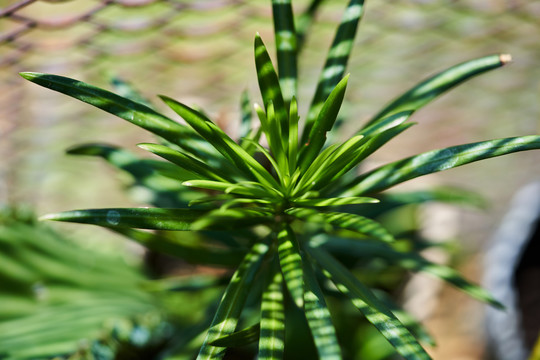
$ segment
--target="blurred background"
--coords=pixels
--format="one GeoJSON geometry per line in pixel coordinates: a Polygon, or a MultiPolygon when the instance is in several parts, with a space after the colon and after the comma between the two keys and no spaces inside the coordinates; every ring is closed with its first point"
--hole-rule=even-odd
{"type": "MultiPolygon", "coordinates": [[[[75,1],[2,0],[0,6],[0,204],[28,204],[39,214],[77,208],[112,207],[136,205],[122,190],[122,178],[103,163],[94,159],[65,156],[64,151],[72,145],[88,142],[109,142],[137,152],[136,143],[152,140],[147,133],[87,105],[24,81],[17,72],[32,71],[66,75],[107,89],[110,75],[116,75],[129,82],[152,102],[160,93],[203,108],[232,135],[237,132],[240,93],[247,88],[258,103],[252,48],[253,35],[258,31],[271,49],[273,33],[269,0],[97,0],[75,1]]],[[[433,149],[480,140],[539,133],[540,120],[540,1],[514,0],[397,0],[389,2],[367,1],[349,68],[351,75],[343,115],[348,119],[341,130],[344,136],[357,128],[387,102],[422,79],[459,62],[494,53],[510,53],[513,59],[511,64],[475,79],[450,92],[413,116],[419,124],[373,156],[371,166],[433,149]]],[[[400,186],[410,189],[442,184],[460,186],[477,192],[488,200],[489,206],[484,212],[430,204],[420,210],[425,229],[433,239],[458,239],[460,250],[456,259],[443,258],[438,260],[450,261],[469,278],[479,282],[482,276],[482,257],[515,192],[523,186],[540,178],[540,153],[534,151],[509,155],[437,174],[400,186]]],[[[420,278],[420,287],[410,289],[407,306],[426,323],[439,345],[431,350],[435,359],[483,359],[485,355],[483,306],[454,289],[420,278]],[[425,297],[417,294],[428,289],[425,297]]],[[[300,115],[304,115],[321,67],[346,1],[324,1],[316,22],[310,30],[300,66],[300,115]]],[[[53,224],[59,229],[86,239],[85,247],[119,247],[126,243],[111,245],[109,233],[90,227],[53,224]]],[[[307,7],[308,1],[299,0],[293,2],[299,13],[307,7]]],[[[159,108],[170,114],[159,102],[154,101],[159,108]]]]}

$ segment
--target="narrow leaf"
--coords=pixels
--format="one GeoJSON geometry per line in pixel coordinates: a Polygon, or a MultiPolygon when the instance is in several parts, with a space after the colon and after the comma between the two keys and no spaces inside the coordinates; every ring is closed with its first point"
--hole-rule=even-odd
{"type": "Polygon", "coordinates": [[[323,0],[312,0],[310,4],[306,10],[300,15],[298,19],[296,28],[297,38],[297,51],[299,54],[303,47],[306,39],[306,35],[311,25],[312,24],[321,4],[322,4],[323,0]]]}
{"type": "Polygon", "coordinates": [[[111,85],[113,86],[116,93],[120,96],[131,100],[138,103],[142,104],[151,108],[153,108],[151,102],[147,99],[136,89],[132,85],[121,78],[117,76],[111,76],[110,81],[111,85]]]}
{"type": "Polygon", "coordinates": [[[453,204],[463,205],[481,209],[486,208],[486,199],[476,192],[468,191],[460,188],[448,187],[437,187],[431,189],[407,192],[393,193],[385,193],[382,197],[382,202],[393,204],[397,206],[408,204],[416,204],[430,202],[439,202],[453,204]]]}
{"type": "Polygon", "coordinates": [[[151,178],[155,177],[155,173],[181,181],[194,178],[198,175],[183,169],[181,169],[170,163],[162,161],[158,161],[147,159],[140,159],[134,154],[124,149],[112,145],[99,143],[92,143],[74,146],[65,151],[67,154],[72,155],[98,156],[103,158],[110,164],[119,169],[127,172],[133,176],[138,182],[146,184],[151,183],[151,178]]]}
{"type": "Polygon", "coordinates": [[[258,360],[280,360],[283,358],[285,331],[285,318],[283,300],[283,288],[282,290],[283,277],[279,269],[279,264],[276,263],[268,273],[265,286],[262,297],[259,347],[258,356],[258,360]]]}
{"type": "Polygon", "coordinates": [[[283,94],[284,101],[288,104],[296,94],[297,84],[297,41],[291,0],[272,0],[273,17],[276,47],[277,53],[279,81],[283,94]]]}
{"type": "Polygon", "coordinates": [[[476,59],[459,64],[441,72],[423,81],[406,92],[398,98],[394,100],[369,121],[366,126],[374,124],[386,116],[391,115],[404,110],[413,111],[417,110],[445,92],[467,80],[483,73],[500,67],[511,61],[510,55],[504,54],[502,55],[492,55],[476,59]]]}
{"type": "Polygon", "coordinates": [[[362,194],[373,193],[381,191],[408,180],[421,176],[456,167],[480,160],[526,150],[540,149],[540,136],[525,136],[521,137],[505,138],[455,146],[443,149],[431,151],[382,166],[355,179],[340,196],[357,196],[362,194]]]}
{"type": "Polygon", "coordinates": [[[413,111],[400,111],[387,116],[376,122],[358,131],[358,134],[366,136],[366,137],[371,136],[378,134],[402,124],[413,114],[413,111]]]}
{"type": "Polygon", "coordinates": [[[261,328],[261,324],[257,323],[249,327],[226,336],[222,337],[211,342],[210,345],[218,347],[242,347],[256,342],[259,340],[261,328]]]}
{"type": "Polygon", "coordinates": [[[282,135],[281,125],[277,116],[273,102],[270,101],[267,107],[268,130],[267,138],[270,148],[276,160],[280,173],[284,174],[288,169],[287,154],[288,156],[287,149],[288,143],[284,143],[284,139],[282,135]]]}
{"type": "Polygon", "coordinates": [[[384,303],[398,319],[399,321],[403,323],[420,342],[427,344],[431,346],[436,346],[435,341],[422,324],[417,321],[411,314],[403,309],[398,305],[395,302],[390,295],[383,291],[374,291],[377,297],[383,301],[384,303]]]}
{"type": "Polygon", "coordinates": [[[205,179],[228,182],[233,181],[227,174],[221,172],[217,169],[211,168],[206,164],[189,155],[180,152],[163,145],[145,143],[143,144],[138,144],[138,147],[157,155],[165,159],[190,172],[198,175],[205,179]]]}
{"type": "Polygon", "coordinates": [[[251,143],[257,150],[257,151],[265,156],[272,166],[276,172],[276,175],[277,173],[279,179],[283,179],[282,173],[278,164],[274,158],[268,151],[268,150],[258,143],[251,140],[246,140],[246,141],[251,143]]]}
{"type": "Polygon", "coordinates": [[[317,278],[309,262],[304,262],[304,284],[305,288],[304,299],[304,309],[306,316],[318,354],[320,359],[329,360],[342,360],[340,347],[338,342],[335,328],[332,322],[330,313],[325,301],[322,291],[319,286],[317,278]]]}
{"type": "Polygon", "coordinates": [[[358,204],[373,203],[377,203],[380,201],[378,199],[367,197],[340,197],[338,198],[317,198],[299,199],[292,201],[292,204],[296,206],[312,206],[316,207],[337,206],[358,204]]]}
{"type": "Polygon", "coordinates": [[[220,209],[209,212],[192,224],[191,228],[195,230],[211,229],[214,230],[231,230],[263,224],[271,223],[273,219],[271,212],[251,207],[249,208],[220,209]]]}
{"type": "Polygon", "coordinates": [[[363,0],[351,0],[346,8],[330,49],[323,69],[319,80],[315,94],[310,106],[301,140],[301,143],[306,143],[322,106],[328,96],[344,75],[347,63],[354,44],[354,39],[356,35],[358,24],[363,14],[363,0]]]}
{"type": "Polygon", "coordinates": [[[433,263],[414,253],[406,253],[394,252],[390,258],[393,257],[395,262],[405,268],[416,271],[421,271],[446,281],[477,300],[488,303],[491,305],[500,309],[504,309],[504,306],[487,291],[477,285],[473,284],[461,276],[459,272],[449,267],[433,263]]]}
{"type": "Polygon", "coordinates": [[[246,137],[241,138],[240,145],[250,156],[253,156],[256,150],[255,146],[253,146],[253,142],[254,142],[258,143],[262,134],[262,127],[260,127],[256,129],[253,129],[248,133],[246,137]]]}
{"type": "MultiPolygon", "coordinates": [[[[395,137],[415,124],[416,123],[410,123],[408,124],[401,124],[377,134],[361,142],[359,148],[352,148],[341,156],[335,159],[323,174],[316,182],[312,188],[316,191],[325,187],[333,187],[335,182],[348,172],[355,168],[357,166],[365,159],[395,137]]],[[[345,187],[346,189],[349,185],[347,183],[345,187]]],[[[339,188],[335,191],[339,192],[339,188]]]]}
{"type": "Polygon", "coordinates": [[[212,342],[234,332],[240,315],[251,289],[252,284],[259,269],[261,261],[264,255],[268,250],[268,244],[261,242],[257,242],[246,256],[233,276],[223,296],[220,304],[198,355],[197,360],[221,359],[225,353],[225,347],[211,345],[212,342]]]}
{"type": "Polygon", "coordinates": [[[326,141],[326,133],[331,130],[335,122],[343,101],[348,80],[348,74],[337,84],[324,103],[312,127],[308,137],[304,143],[299,155],[299,168],[306,170],[319,153],[326,141]]]}
{"type": "Polygon", "coordinates": [[[239,138],[248,137],[252,127],[252,116],[251,105],[248,92],[247,90],[243,90],[241,97],[240,106],[241,117],[240,134],[239,138]]]}
{"type": "Polygon", "coordinates": [[[46,215],[41,217],[40,220],[49,220],[80,223],[90,224],[108,227],[122,227],[163,230],[177,230],[182,231],[191,230],[192,223],[206,214],[207,210],[183,209],[145,208],[107,208],[103,209],[97,209],[75,210],[46,215]]]}
{"type": "Polygon", "coordinates": [[[291,101],[290,107],[289,120],[289,140],[288,149],[289,175],[294,173],[297,166],[298,140],[299,135],[298,130],[299,117],[298,114],[298,106],[297,101],[294,96],[291,101]]]}
{"type": "Polygon", "coordinates": [[[379,223],[371,219],[359,215],[348,213],[342,213],[334,212],[324,213],[309,209],[292,209],[287,211],[286,213],[302,220],[318,223],[329,224],[335,227],[357,232],[385,242],[391,242],[395,240],[393,236],[379,223]]]}
{"type": "Polygon", "coordinates": [[[191,129],[176,122],[148,107],[142,104],[117,95],[113,93],[85,83],[77,80],[55,75],[25,72],[20,75],[30,81],[47,88],[67,95],[94,106],[119,117],[176,144],[185,149],[195,154],[211,159],[221,158],[221,156],[191,129]]]}
{"type": "Polygon", "coordinates": [[[353,303],[395,348],[399,354],[408,360],[431,359],[430,357],[409,331],[395,316],[370,290],[351,274],[348,270],[325,251],[320,249],[310,247],[308,250],[321,266],[326,276],[331,279],[340,291],[351,299],[353,303]]]}
{"type": "Polygon", "coordinates": [[[217,150],[241,171],[246,176],[250,178],[254,177],[260,181],[275,186],[277,184],[270,174],[251,156],[210,120],[200,113],[172,99],[165,96],[161,96],[162,100],[187,122],[198,133],[210,143],[217,150]]]}
{"type": "Polygon", "coordinates": [[[302,258],[300,254],[300,250],[294,233],[291,227],[287,223],[283,223],[282,228],[278,234],[278,248],[280,264],[287,287],[295,303],[299,308],[303,308],[303,293],[304,295],[303,281],[302,258]]]}
{"type": "MultiPolygon", "coordinates": [[[[279,124],[280,136],[288,145],[288,110],[285,105],[278,77],[273,66],[269,55],[266,48],[259,35],[257,34],[255,38],[255,59],[259,86],[266,110],[272,102],[273,106],[274,106],[277,124],[279,124]]],[[[276,141],[279,139],[273,139],[276,141]]]]}
{"type": "Polygon", "coordinates": [[[455,286],[475,299],[488,303],[496,307],[502,308],[502,306],[489,292],[465,279],[456,271],[446,266],[433,263],[414,253],[400,252],[395,250],[387,244],[381,242],[367,241],[358,241],[349,239],[337,238],[331,238],[326,241],[321,243],[326,249],[351,256],[364,257],[380,257],[413,271],[421,271],[441,279],[455,286]]]}

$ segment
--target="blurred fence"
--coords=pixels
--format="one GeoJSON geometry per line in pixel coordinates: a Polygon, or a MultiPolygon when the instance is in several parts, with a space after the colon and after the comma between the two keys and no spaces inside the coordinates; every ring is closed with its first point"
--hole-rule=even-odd
{"type": "MultiPolygon", "coordinates": [[[[88,106],[23,81],[17,74],[21,71],[47,72],[69,76],[107,88],[107,75],[117,74],[137,87],[151,100],[160,93],[202,106],[222,125],[233,133],[238,111],[237,100],[241,91],[247,87],[257,101],[252,50],[253,36],[258,30],[271,48],[272,29],[270,1],[262,0],[71,0],[4,0],[0,5],[0,202],[25,201],[49,212],[75,207],[114,206],[125,200],[119,194],[117,180],[98,162],[64,158],[63,150],[70,145],[88,141],[106,141],[131,146],[146,135],[130,126],[88,106]]],[[[352,75],[347,96],[349,100],[344,110],[351,120],[344,129],[355,128],[394,96],[431,74],[459,62],[492,53],[511,53],[514,61],[511,65],[471,81],[414,115],[419,124],[375,157],[381,162],[435,148],[480,140],[539,132],[540,106],[540,0],[397,0],[388,2],[368,1],[349,68],[352,75]]],[[[495,211],[489,220],[469,215],[461,219],[472,242],[484,239],[513,192],[522,185],[540,177],[539,152],[530,152],[510,156],[429,177],[427,181],[464,185],[480,192],[494,202],[495,211]]],[[[323,3],[317,22],[312,28],[300,65],[300,103],[304,112],[345,2],[333,0],[323,3]]],[[[309,0],[294,1],[297,12],[303,11],[309,0]]]]}

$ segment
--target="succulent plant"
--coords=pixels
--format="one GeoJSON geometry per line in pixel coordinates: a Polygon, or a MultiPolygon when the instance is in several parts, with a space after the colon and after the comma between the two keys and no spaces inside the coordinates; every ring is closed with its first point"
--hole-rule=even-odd
{"type": "Polygon", "coordinates": [[[319,359],[342,359],[341,346],[323,293],[339,291],[352,302],[395,348],[406,359],[430,359],[413,334],[391,310],[387,303],[354,275],[338,258],[344,251],[353,256],[376,257],[403,268],[426,272],[449,282],[477,299],[500,306],[487,292],[466,280],[450,268],[427,261],[414,251],[404,251],[395,246],[395,236],[374,218],[383,207],[398,203],[433,200],[448,201],[459,199],[463,194],[437,190],[423,192],[419,198],[398,196],[384,192],[396,185],[415,178],[480,160],[515,152],[540,148],[540,136],[525,136],[485,141],[430,151],[359,173],[359,167],[366,158],[415,123],[407,122],[414,112],[451,88],[475,76],[502,66],[510,60],[509,55],[491,55],[459,64],[430,77],[391,102],[345,142],[330,143],[327,138],[335,126],[344,97],[349,76],[344,73],[363,11],[363,1],[351,0],[346,8],[330,49],[305,120],[301,124],[297,101],[297,62],[308,27],[320,2],[315,0],[296,27],[290,0],[272,2],[277,54],[277,71],[260,36],[255,36],[254,47],[257,76],[263,103],[254,107],[259,123],[252,122],[250,100],[243,96],[242,137],[235,141],[202,112],[164,95],[160,98],[188,124],[184,125],[162,114],[129,91],[122,96],[67,77],[27,72],[20,74],[34,83],[65,94],[106,111],[147,130],[158,137],[158,144],[138,144],[144,149],[167,161],[141,160],[122,150],[99,144],[81,146],[71,149],[70,153],[102,156],[112,163],[133,173],[153,192],[155,205],[172,204],[167,207],[91,209],[69,211],[47,215],[43,219],[100,225],[124,234],[152,249],[175,255],[196,263],[235,267],[199,353],[199,359],[223,358],[228,348],[258,341],[258,359],[282,359],[284,354],[286,325],[285,308],[291,304],[304,312],[319,359]],[[238,328],[248,298],[260,305],[260,320],[253,326],[238,328]],[[199,240],[195,245],[170,232],[188,232],[199,240]],[[136,229],[160,230],[151,232],[136,229]]]}

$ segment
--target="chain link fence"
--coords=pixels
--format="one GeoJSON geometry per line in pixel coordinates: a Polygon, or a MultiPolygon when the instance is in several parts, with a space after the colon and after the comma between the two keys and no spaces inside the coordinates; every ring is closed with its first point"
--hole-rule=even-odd
{"type": "MultiPolygon", "coordinates": [[[[134,143],[148,140],[145,133],[88,106],[23,81],[17,74],[21,71],[47,72],[69,76],[107,88],[110,75],[117,75],[131,83],[150,99],[161,93],[203,107],[226,129],[234,134],[240,92],[247,87],[257,101],[252,49],[253,35],[258,31],[271,44],[272,28],[270,2],[259,0],[98,0],[76,1],[4,0],[0,5],[0,147],[0,203],[28,202],[45,212],[74,208],[116,206],[129,202],[118,190],[118,179],[102,164],[90,160],[65,158],[62,150],[73,144],[92,141],[107,141],[134,148],[134,143]]],[[[349,69],[352,74],[344,110],[351,121],[344,126],[344,133],[357,127],[385,103],[426,76],[459,62],[492,53],[511,53],[514,61],[511,65],[474,80],[447,95],[416,114],[414,120],[420,124],[375,157],[377,161],[388,161],[436,148],[480,140],[539,132],[540,106],[540,0],[397,0],[392,2],[371,1],[366,3],[366,13],[360,27],[349,69]]],[[[464,246],[474,251],[494,228],[512,194],[521,186],[540,177],[538,151],[508,156],[429,177],[426,182],[459,185],[478,191],[493,203],[489,215],[459,212],[457,221],[472,245],[464,246]]],[[[310,34],[300,65],[300,99],[304,112],[341,13],[346,1],[326,1],[310,34]]],[[[447,349],[457,337],[470,340],[471,346],[460,345],[464,353],[454,352],[445,358],[480,359],[473,342],[478,338],[477,316],[467,322],[439,327],[457,329],[455,333],[440,329],[447,349]]],[[[299,13],[308,5],[307,0],[293,2],[299,13]]],[[[466,306],[464,312],[478,312],[479,305],[466,306]]],[[[474,262],[468,266],[471,273],[476,273],[479,266],[474,262]]]]}

